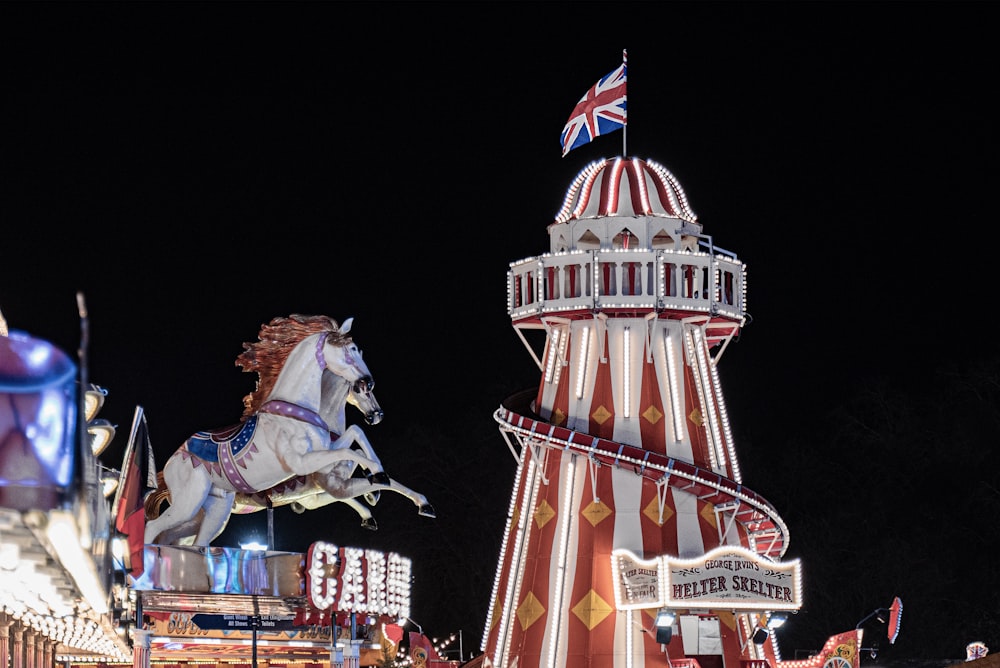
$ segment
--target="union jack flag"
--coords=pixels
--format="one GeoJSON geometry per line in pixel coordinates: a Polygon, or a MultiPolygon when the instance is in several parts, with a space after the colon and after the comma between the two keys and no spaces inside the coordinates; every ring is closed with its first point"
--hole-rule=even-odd
{"type": "Polygon", "coordinates": [[[986,657],[988,653],[988,648],[984,643],[977,641],[967,645],[967,657],[966,661],[971,661],[975,659],[980,659],[986,657]]]}
{"type": "Polygon", "coordinates": [[[602,78],[579,100],[562,132],[561,141],[563,158],[572,149],[592,141],[595,137],[623,128],[627,123],[626,98],[626,82],[627,54],[623,50],[623,62],[617,69],[602,78]]]}

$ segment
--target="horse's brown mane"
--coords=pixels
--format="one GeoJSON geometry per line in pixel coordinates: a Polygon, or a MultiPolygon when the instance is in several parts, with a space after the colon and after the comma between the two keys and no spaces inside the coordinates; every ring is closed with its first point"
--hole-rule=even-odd
{"type": "Polygon", "coordinates": [[[290,353],[303,339],[312,334],[324,332],[330,333],[328,341],[336,345],[348,345],[351,341],[351,337],[341,333],[338,322],[327,316],[293,314],[288,317],[275,317],[268,323],[261,326],[257,343],[243,343],[244,352],[237,357],[235,364],[247,372],[258,372],[258,379],[255,390],[243,398],[245,408],[241,420],[242,422],[257,412],[272,391],[277,378],[290,353]]]}

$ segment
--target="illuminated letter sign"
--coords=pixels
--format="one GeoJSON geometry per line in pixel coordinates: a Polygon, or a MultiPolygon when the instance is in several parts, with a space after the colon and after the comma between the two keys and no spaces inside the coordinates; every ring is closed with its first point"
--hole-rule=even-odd
{"type": "Polygon", "coordinates": [[[306,586],[309,604],[317,610],[327,610],[336,603],[337,589],[337,578],[340,573],[340,563],[339,548],[335,545],[323,542],[318,542],[311,545],[307,554],[306,586]]]}
{"type": "Polygon", "coordinates": [[[685,560],[664,556],[665,588],[666,605],[673,607],[705,607],[716,606],[738,609],[795,610],[801,606],[799,564],[797,559],[784,565],[768,561],[741,547],[724,546],[715,549],[696,559],[685,560]]]}
{"type": "Polygon", "coordinates": [[[639,559],[627,551],[617,551],[612,558],[615,583],[615,590],[616,605],[618,609],[635,609],[659,607],[662,603],[660,593],[659,581],[660,559],[644,560],[639,559]]]}
{"type": "Polygon", "coordinates": [[[719,607],[735,610],[798,610],[801,606],[801,579],[798,559],[785,563],[771,562],[744,548],[736,546],[721,546],[695,559],[680,559],[665,555],[645,560],[626,549],[613,550],[612,571],[617,609],[642,609],[665,607],[682,609],[719,607]]]}
{"type": "Polygon", "coordinates": [[[352,547],[340,547],[326,542],[315,542],[308,548],[306,564],[306,586],[308,605],[312,610],[342,613],[363,613],[395,619],[409,615],[411,568],[411,561],[397,554],[352,547]]]}

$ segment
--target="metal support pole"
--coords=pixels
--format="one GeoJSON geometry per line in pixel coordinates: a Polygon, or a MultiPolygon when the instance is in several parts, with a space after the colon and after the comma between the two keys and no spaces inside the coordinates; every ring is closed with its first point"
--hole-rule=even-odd
{"type": "Polygon", "coordinates": [[[253,596],[253,604],[254,610],[250,619],[252,631],[252,661],[251,668],[258,668],[258,630],[261,625],[261,618],[259,612],[259,607],[257,597],[253,596]]]}
{"type": "Polygon", "coordinates": [[[274,509],[270,498],[268,495],[267,502],[267,550],[274,550],[274,520],[273,515],[274,509]]]}

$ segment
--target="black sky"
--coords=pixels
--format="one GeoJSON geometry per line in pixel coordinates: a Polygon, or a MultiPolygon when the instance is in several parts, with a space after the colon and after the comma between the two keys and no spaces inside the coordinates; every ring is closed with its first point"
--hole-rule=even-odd
{"type": "MultiPolygon", "coordinates": [[[[921,369],[953,361],[973,365],[991,353],[992,242],[996,190],[995,37],[989,3],[418,3],[332,3],[4,3],[3,102],[0,106],[0,310],[11,325],[76,352],[82,334],[74,295],[82,290],[89,308],[88,377],[110,392],[103,414],[119,426],[119,435],[103,462],[118,467],[135,405],[145,408],[159,464],[194,430],[234,423],[255,378],[235,368],[235,357],[271,317],[299,312],[356,318],[352,332],[374,374],[386,422],[366,430],[391,475],[428,495],[439,519],[418,518],[408,501],[384,496],[376,510],[379,532],[363,532],[345,506],[277,517],[276,548],[297,551],[318,540],[399,551],[415,561],[414,617],[431,635],[464,629],[466,652],[479,646],[515,464],[490,415],[508,394],[537,384],[538,373],[511,328],[505,307],[507,263],[548,250],[547,230],[573,178],[589,161],[621,154],[624,135],[615,132],[560,158],[559,134],[578,98],[629,51],[627,153],[662,163],[679,179],[707,234],[748,263],[750,322],[719,363],[728,404],[740,455],[768,476],[743,481],[798,521],[792,489],[807,493],[779,446],[875,376],[921,383],[921,369]]],[[[217,544],[233,545],[266,524],[263,515],[234,521],[217,544]]],[[[933,615],[925,609],[904,618],[898,655],[907,656],[908,621],[933,615]]],[[[829,634],[852,628],[858,618],[826,620],[829,634]]],[[[870,607],[887,606],[897,591],[872,591],[870,607]]],[[[963,659],[964,646],[935,646],[939,657],[963,659]]],[[[893,568],[905,568],[906,555],[886,555],[893,568]]],[[[799,551],[809,578],[809,545],[799,551]]]]}

